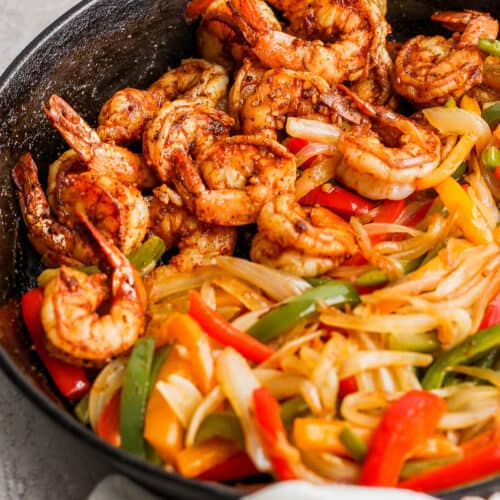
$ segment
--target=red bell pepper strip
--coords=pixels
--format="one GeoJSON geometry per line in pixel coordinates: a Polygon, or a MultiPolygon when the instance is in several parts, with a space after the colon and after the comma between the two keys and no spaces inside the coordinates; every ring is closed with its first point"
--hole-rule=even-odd
{"type": "MultiPolygon", "coordinates": [[[[378,223],[395,223],[401,214],[404,210],[406,206],[406,200],[384,200],[380,206],[379,210],[373,221],[373,222],[378,223]]],[[[387,239],[391,235],[383,234],[379,234],[371,236],[372,245],[378,243],[387,239]]]]}
{"type": "Polygon", "coordinates": [[[316,188],[311,191],[300,200],[300,204],[305,205],[318,205],[329,208],[338,213],[349,216],[356,215],[365,215],[376,207],[376,204],[339,186],[333,185],[324,185],[316,188]]]}
{"type": "MultiPolygon", "coordinates": [[[[309,144],[310,144],[310,141],[300,138],[295,137],[291,137],[286,139],[283,143],[291,153],[295,155],[309,144]]],[[[314,163],[317,158],[317,155],[310,158],[306,161],[299,167],[305,169],[309,167],[314,163]]]]}
{"type": "Polygon", "coordinates": [[[198,478],[203,480],[223,482],[239,480],[259,474],[259,472],[246,453],[241,452],[229,458],[226,462],[217,465],[199,475],[198,478]]]}
{"type": "Polygon", "coordinates": [[[494,326],[500,323],[500,292],[488,305],[487,307],[481,323],[478,330],[482,330],[489,327],[494,326]]]}
{"type": "Polygon", "coordinates": [[[288,442],[286,436],[286,432],[281,419],[279,405],[269,389],[262,387],[254,390],[253,395],[254,412],[264,447],[270,459],[276,474],[280,480],[293,480],[297,479],[297,475],[294,469],[294,464],[298,459],[298,453],[288,442]]]}
{"type": "Polygon", "coordinates": [[[99,416],[96,430],[97,434],[104,440],[115,447],[120,447],[121,443],[120,432],[120,414],[121,394],[121,390],[117,390],[105,405],[99,416]]]}
{"type": "Polygon", "coordinates": [[[410,391],[392,404],[384,414],[380,423],[373,436],[361,475],[360,484],[368,486],[384,486],[391,487],[397,485],[399,475],[408,454],[417,445],[427,439],[434,433],[441,418],[446,410],[446,401],[430,392],[422,391],[410,391]]]}
{"type": "Polygon", "coordinates": [[[270,347],[260,342],[253,337],[243,332],[236,328],[227,321],[217,312],[209,308],[197,291],[191,290],[189,294],[189,313],[193,319],[195,319],[209,336],[222,344],[232,347],[243,356],[253,362],[260,363],[270,357],[275,351],[270,347]]]}
{"type": "Polygon", "coordinates": [[[415,212],[405,221],[405,226],[413,227],[417,225],[424,219],[432,205],[435,199],[431,199],[426,202],[415,212]]]}
{"type": "Polygon", "coordinates": [[[494,175],[499,179],[500,179],[500,166],[497,166],[494,171],[494,175]]]}
{"type": "Polygon", "coordinates": [[[439,468],[423,473],[401,482],[398,486],[403,488],[427,492],[432,492],[441,490],[480,479],[496,473],[500,473],[500,441],[497,441],[481,449],[476,453],[465,457],[462,459],[439,468]]]}
{"type": "Polygon", "coordinates": [[[43,299],[43,290],[39,288],[35,288],[24,294],[21,300],[21,310],[23,319],[36,351],[52,380],[63,396],[72,399],[80,399],[91,387],[85,372],[81,367],[77,367],[51,356],[48,352],[44,344],[44,333],[41,318],[41,311],[43,299]]]}
{"type": "Polygon", "coordinates": [[[338,397],[341,399],[348,395],[352,393],[357,392],[358,388],[355,376],[351,376],[340,380],[339,384],[338,397]]]}

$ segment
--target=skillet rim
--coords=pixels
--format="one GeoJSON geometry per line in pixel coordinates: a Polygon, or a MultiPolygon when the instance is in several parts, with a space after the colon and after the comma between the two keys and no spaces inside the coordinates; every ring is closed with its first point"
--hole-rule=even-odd
{"type": "MultiPolygon", "coordinates": [[[[197,494],[213,495],[222,500],[232,500],[242,497],[246,492],[226,485],[207,482],[186,478],[177,473],[169,472],[144,460],[137,458],[121,449],[110,445],[101,439],[87,427],[81,424],[74,416],[60,408],[40,391],[18,368],[5,349],[0,344],[0,368],[18,389],[40,410],[77,438],[101,452],[114,464],[121,463],[126,467],[126,475],[131,475],[128,471],[132,468],[139,473],[143,473],[147,476],[154,476],[160,483],[169,480],[175,488],[176,484],[186,491],[190,489],[197,494]]],[[[28,58],[59,32],[68,23],[79,16],[83,16],[93,5],[98,4],[102,0],[82,0],[61,15],[32,40],[16,57],[7,67],[0,76],[0,95],[23,66],[28,58]]],[[[439,497],[453,499],[470,494],[481,494],[482,490],[486,492],[496,485],[500,493],[500,471],[499,475],[482,481],[445,491],[439,497]]],[[[140,479],[134,474],[133,479],[153,488],[149,481],[140,479]]]]}

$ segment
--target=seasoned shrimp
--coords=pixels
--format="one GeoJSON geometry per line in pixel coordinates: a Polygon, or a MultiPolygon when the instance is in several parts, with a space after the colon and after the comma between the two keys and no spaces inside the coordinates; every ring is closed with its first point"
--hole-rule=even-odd
{"type": "Polygon", "coordinates": [[[162,182],[173,182],[174,176],[173,157],[181,151],[188,159],[198,154],[202,148],[211,145],[216,139],[229,135],[230,130],[234,123],[233,119],[223,112],[212,107],[206,97],[189,100],[182,99],[164,105],[146,128],[144,138],[143,149],[146,160],[162,182]]]}
{"type": "Polygon", "coordinates": [[[293,248],[312,256],[326,256],[330,257],[351,255],[356,251],[357,247],[352,230],[346,222],[329,210],[321,207],[302,207],[297,203],[293,194],[283,194],[273,199],[264,206],[259,214],[257,222],[260,233],[270,240],[278,244],[283,248],[293,248]]]}
{"type": "Polygon", "coordinates": [[[291,29],[298,37],[269,27],[256,0],[230,0],[230,5],[233,11],[233,18],[226,21],[246,39],[255,55],[265,64],[272,68],[284,68],[300,71],[307,71],[321,76],[331,83],[337,83],[347,80],[354,81],[366,75],[371,68],[377,64],[379,51],[383,49],[388,31],[388,26],[377,5],[371,0],[353,0],[349,2],[342,0],[334,0],[319,2],[299,2],[299,7],[293,2],[280,2],[294,11],[291,29]]]}
{"type": "Polygon", "coordinates": [[[236,240],[236,232],[234,228],[211,225],[200,222],[196,217],[189,213],[183,205],[182,200],[176,192],[164,185],[155,189],[153,198],[150,207],[151,231],[162,238],[166,243],[168,249],[176,245],[180,252],[170,260],[170,264],[180,271],[189,271],[197,267],[211,264],[216,255],[231,255],[234,251],[236,240]]]}
{"type": "Polygon", "coordinates": [[[80,221],[85,226],[95,242],[104,263],[110,270],[110,285],[108,289],[106,276],[102,274],[89,276],[75,269],[62,267],[57,276],[45,288],[42,306],[41,317],[49,349],[56,355],[81,364],[101,364],[113,357],[127,352],[144,332],[147,300],[144,285],[140,276],[133,265],[116,247],[102,236],[85,215],[79,214],[80,221]],[[109,311],[101,316],[97,311],[109,296],[109,311]]]}
{"type": "Polygon", "coordinates": [[[336,175],[342,183],[366,197],[372,199],[386,199],[397,200],[406,198],[415,191],[417,180],[431,172],[441,161],[441,143],[439,138],[430,127],[398,114],[387,108],[380,106],[371,106],[343,86],[345,93],[350,94],[354,101],[372,120],[372,126],[353,126],[351,130],[341,133],[337,147],[344,157],[336,170],[336,175]]]}
{"type": "Polygon", "coordinates": [[[112,176],[126,184],[134,184],[141,188],[151,187],[156,184],[156,180],[152,172],[147,166],[142,156],[122,147],[104,143],[99,136],[68,103],[58,96],[52,95],[49,101],[49,107],[44,107],[45,112],[54,126],[61,134],[69,145],[76,151],[91,171],[100,174],[112,176]]]}
{"type": "Polygon", "coordinates": [[[258,83],[252,94],[248,96],[241,107],[239,115],[241,121],[242,133],[252,135],[263,135],[276,140],[278,132],[285,128],[287,116],[295,116],[312,117],[325,121],[334,122],[340,117],[358,124],[361,119],[359,114],[353,110],[349,102],[335,90],[332,90],[326,81],[320,77],[309,73],[277,69],[267,71],[258,83]]]}
{"type": "Polygon", "coordinates": [[[395,62],[393,83],[396,91],[411,102],[421,107],[442,104],[450,97],[458,99],[474,87],[482,83],[483,75],[483,58],[477,45],[480,37],[497,39],[499,23],[488,14],[468,10],[464,12],[443,12],[432,15],[432,19],[444,23],[445,27],[461,32],[448,39],[439,36],[429,37],[420,35],[407,41],[400,50],[395,62]]]}
{"type": "Polygon", "coordinates": [[[34,248],[42,257],[43,262],[48,266],[57,266],[63,264],[74,265],[95,263],[95,255],[92,247],[89,243],[77,230],[73,230],[60,223],[52,216],[51,211],[38,177],[38,169],[30,154],[24,154],[12,171],[12,177],[16,188],[22,215],[28,231],[28,237],[34,248]]]}
{"type": "Polygon", "coordinates": [[[207,223],[229,226],[243,225],[255,222],[258,214],[264,204],[279,194],[293,192],[296,178],[296,166],[294,156],[288,152],[286,148],[277,142],[260,136],[244,136],[223,138],[203,150],[196,158],[196,162],[186,161],[182,157],[176,161],[176,167],[179,173],[177,177],[183,180],[183,185],[179,187],[181,195],[185,193],[187,203],[200,220],[207,223]]]}

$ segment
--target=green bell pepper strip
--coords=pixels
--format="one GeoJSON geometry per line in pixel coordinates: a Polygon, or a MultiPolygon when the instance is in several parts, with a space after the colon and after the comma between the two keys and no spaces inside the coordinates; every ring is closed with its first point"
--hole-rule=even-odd
{"type": "Polygon", "coordinates": [[[466,172],[468,167],[468,163],[466,161],[462,161],[462,163],[460,164],[452,175],[452,176],[455,180],[459,180],[466,172]]]}
{"type": "Polygon", "coordinates": [[[403,351],[412,351],[424,353],[430,353],[435,352],[440,349],[441,345],[438,339],[437,334],[434,330],[429,332],[415,333],[410,333],[404,332],[400,334],[391,333],[388,337],[388,347],[390,350],[403,351]]]}
{"type": "Polygon", "coordinates": [[[310,408],[301,396],[297,396],[287,401],[281,405],[280,415],[284,426],[286,427],[292,424],[295,418],[306,415],[306,414],[310,413],[310,408]]]}
{"type": "Polygon", "coordinates": [[[167,344],[156,351],[152,364],[150,374],[150,381],[149,379],[150,391],[151,391],[156,381],[159,372],[164,363],[168,356],[172,348],[172,344],[167,344]]]}
{"type": "Polygon", "coordinates": [[[234,412],[230,411],[219,411],[208,415],[201,424],[196,435],[195,440],[196,444],[203,442],[215,437],[218,437],[236,442],[243,446],[244,446],[244,435],[240,420],[234,412]]]}
{"type": "Polygon", "coordinates": [[[143,458],[147,458],[145,443],[142,433],[144,415],[150,386],[151,368],[153,359],[155,342],[154,337],[144,337],[136,343],[132,352],[125,370],[120,403],[120,425],[121,447],[131,453],[143,458]]]}
{"type": "Polygon", "coordinates": [[[84,425],[88,425],[89,421],[89,415],[88,411],[89,407],[89,392],[83,396],[83,397],[76,405],[74,408],[74,413],[80,422],[84,424],[84,425]]]}
{"type": "MultiPolygon", "coordinates": [[[[381,285],[388,283],[389,279],[386,272],[380,269],[373,269],[362,274],[356,281],[356,285],[366,287],[381,285]]],[[[404,273],[407,274],[413,271],[418,268],[422,260],[421,258],[420,258],[409,261],[401,261],[403,267],[404,273]]]]}
{"type": "Polygon", "coordinates": [[[449,97],[444,105],[446,108],[451,109],[456,108],[457,106],[456,101],[453,97],[449,97]]]}
{"type": "Polygon", "coordinates": [[[481,37],[478,43],[478,47],[485,52],[486,52],[491,55],[498,57],[500,57],[500,41],[487,38],[481,37]]]}
{"type": "MultiPolygon", "coordinates": [[[[154,268],[166,250],[165,242],[157,236],[153,236],[147,240],[137,249],[127,256],[141,274],[146,274],[154,268]]],[[[38,286],[43,288],[53,279],[57,276],[60,268],[50,268],[41,272],[37,279],[38,286]]],[[[97,266],[84,266],[76,268],[80,271],[90,275],[101,272],[97,266]]]]}
{"type": "Polygon", "coordinates": [[[460,459],[460,455],[450,455],[450,456],[434,458],[430,459],[416,460],[407,461],[403,467],[400,473],[399,479],[404,480],[408,479],[412,477],[429,471],[443,466],[458,460],[460,459]]]}
{"type": "Polygon", "coordinates": [[[320,301],[329,306],[341,306],[345,304],[357,305],[359,302],[359,296],[355,288],[349,283],[341,281],[331,280],[331,281],[307,291],[299,296],[293,298],[279,307],[266,314],[249,329],[248,333],[257,339],[262,342],[267,342],[277,337],[291,328],[302,319],[314,314],[317,310],[317,302],[320,301]]]}
{"type": "Polygon", "coordinates": [[[486,167],[493,170],[500,165],[500,150],[494,146],[489,146],[483,153],[483,161],[486,167]]]}
{"type": "Polygon", "coordinates": [[[342,443],[348,451],[353,458],[359,463],[363,463],[367,454],[368,450],[366,445],[350,426],[346,424],[342,429],[339,434],[339,438],[342,443]]]}
{"type": "Polygon", "coordinates": [[[492,129],[496,127],[500,122],[500,102],[490,106],[484,109],[482,113],[482,117],[488,124],[492,129]]]}
{"type": "Polygon", "coordinates": [[[306,281],[313,287],[317,287],[325,284],[331,281],[331,279],[327,278],[320,278],[314,277],[312,278],[306,278],[305,281],[306,281]]]}
{"type": "Polygon", "coordinates": [[[453,366],[467,364],[488,352],[489,350],[500,347],[500,324],[495,326],[482,330],[467,338],[456,346],[440,355],[427,370],[422,381],[422,387],[426,390],[435,389],[441,387],[444,383],[448,368],[453,366]]]}

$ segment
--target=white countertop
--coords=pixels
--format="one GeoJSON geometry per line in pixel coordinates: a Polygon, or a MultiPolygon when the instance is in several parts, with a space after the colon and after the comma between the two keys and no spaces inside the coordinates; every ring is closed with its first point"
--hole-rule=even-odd
{"type": "MultiPolygon", "coordinates": [[[[0,500],[18,500],[22,499],[37,500],[83,500],[99,479],[111,471],[110,465],[93,450],[60,428],[21,394],[0,371],[0,500]]],[[[67,9],[76,4],[76,0],[0,0],[0,74],[29,41],[67,9]]]]}

